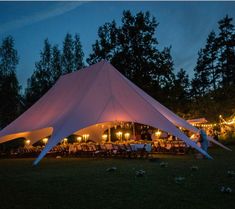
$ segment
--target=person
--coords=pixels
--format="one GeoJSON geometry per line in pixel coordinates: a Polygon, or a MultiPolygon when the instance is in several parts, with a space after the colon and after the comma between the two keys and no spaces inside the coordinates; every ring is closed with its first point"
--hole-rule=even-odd
{"type": "Polygon", "coordinates": [[[200,129],[199,132],[199,137],[198,142],[199,142],[202,149],[206,152],[207,152],[208,146],[208,141],[207,136],[204,130],[202,129],[200,129]]]}
{"type": "Polygon", "coordinates": [[[216,131],[214,131],[213,138],[214,136],[214,140],[219,141],[219,139],[218,132],[216,131]]]}

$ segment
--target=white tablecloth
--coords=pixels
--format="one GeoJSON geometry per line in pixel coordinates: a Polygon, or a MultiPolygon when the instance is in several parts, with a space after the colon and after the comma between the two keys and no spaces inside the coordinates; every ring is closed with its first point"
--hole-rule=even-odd
{"type": "Polygon", "coordinates": [[[139,149],[143,149],[144,147],[147,152],[151,152],[152,146],[151,148],[151,144],[130,144],[132,149],[132,150],[137,151],[139,149]]]}

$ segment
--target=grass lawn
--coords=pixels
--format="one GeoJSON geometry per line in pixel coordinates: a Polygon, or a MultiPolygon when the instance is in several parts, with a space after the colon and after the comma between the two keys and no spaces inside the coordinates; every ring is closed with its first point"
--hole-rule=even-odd
{"type": "MultiPolygon", "coordinates": [[[[235,208],[235,177],[230,177],[226,174],[228,170],[235,170],[235,151],[231,152],[218,148],[210,148],[209,153],[216,159],[212,160],[196,160],[193,155],[181,156],[158,155],[161,159],[159,162],[151,162],[147,160],[109,159],[94,159],[66,158],[58,159],[52,158],[44,159],[39,166],[33,167],[32,165],[33,159],[0,159],[0,209],[185,209],[230,209],[235,208]],[[230,194],[225,194],[220,192],[220,187],[224,185],[231,187],[234,191],[230,194]],[[135,170],[144,169],[146,173],[145,177],[135,177],[135,170]],[[181,184],[176,184],[174,178],[178,176],[186,177],[181,184]],[[113,172],[106,172],[106,168],[116,166],[117,170],[113,172]],[[168,163],[168,167],[164,168],[160,166],[160,161],[163,161],[168,163]],[[194,165],[199,167],[198,171],[191,171],[190,167],[194,165]]],[[[235,150],[234,145],[231,149],[235,150]]]]}

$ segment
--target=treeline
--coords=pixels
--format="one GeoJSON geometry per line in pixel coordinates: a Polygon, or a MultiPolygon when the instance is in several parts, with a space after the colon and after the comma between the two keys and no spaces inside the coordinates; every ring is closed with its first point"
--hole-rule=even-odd
{"type": "Polygon", "coordinates": [[[197,64],[194,70],[195,73],[191,83],[191,90],[193,98],[194,106],[199,108],[194,108],[194,115],[199,116],[204,115],[210,118],[218,117],[219,113],[223,114],[228,115],[235,112],[235,34],[234,27],[233,22],[232,24],[233,19],[227,16],[218,22],[218,32],[217,34],[213,31],[208,35],[206,44],[204,48],[199,51],[198,56],[197,64]]]}
{"type": "Polygon", "coordinates": [[[84,67],[84,55],[81,44],[80,39],[77,33],[74,37],[68,33],[65,37],[62,49],[62,53],[57,45],[52,46],[47,38],[44,42],[44,46],[40,54],[40,60],[35,63],[35,69],[30,79],[28,79],[27,86],[24,97],[25,101],[24,102],[26,108],[30,107],[33,104],[52,87],[59,77],[62,75],[73,72],[80,69],[84,67]]]}
{"type": "MultiPolygon", "coordinates": [[[[232,19],[227,16],[218,22],[218,34],[212,31],[209,35],[205,47],[199,51],[197,64],[194,70],[194,77],[190,80],[188,75],[184,69],[175,69],[171,53],[171,47],[166,47],[162,50],[158,50],[158,41],[156,38],[156,34],[158,27],[158,23],[155,18],[148,12],[140,12],[134,15],[129,11],[124,11],[120,26],[114,21],[105,24],[98,29],[98,38],[92,46],[92,51],[86,60],[88,64],[92,64],[104,59],[109,61],[123,74],[148,93],[162,103],[180,115],[186,118],[205,117],[211,120],[218,120],[218,114],[230,114],[235,111],[235,46],[235,34],[232,19]]],[[[22,96],[20,93],[20,87],[16,75],[16,70],[19,59],[17,52],[14,46],[14,39],[10,36],[3,39],[0,50],[0,127],[4,127],[38,100],[57,80],[61,75],[75,71],[84,67],[84,55],[78,33],[74,35],[67,34],[64,40],[61,48],[57,45],[51,45],[48,39],[44,40],[44,45],[40,53],[40,60],[35,63],[35,68],[32,75],[28,80],[27,86],[22,96]]]]}
{"type": "Polygon", "coordinates": [[[21,90],[16,74],[16,68],[19,61],[19,57],[14,46],[14,40],[10,35],[3,40],[0,49],[0,120],[0,128],[2,128],[11,122],[19,115],[31,106],[52,87],[57,80],[61,75],[73,72],[84,67],[84,55],[78,33],[74,37],[68,33],[65,37],[63,43],[61,51],[59,46],[50,44],[49,40],[45,39],[43,48],[40,53],[40,60],[35,63],[35,68],[33,73],[27,82],[27,86],[23,94],[20,94],[21,90]]]}

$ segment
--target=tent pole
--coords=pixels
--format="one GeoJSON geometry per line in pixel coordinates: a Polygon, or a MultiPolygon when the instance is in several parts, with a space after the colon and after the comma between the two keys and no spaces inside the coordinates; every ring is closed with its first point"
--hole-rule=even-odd
{"type": "Polygon", "coordinates": [[[136,137],[135,130],[135,126],[134,122],[132,122],[133,130],[133,138],[135,141],[136,137]]]}

